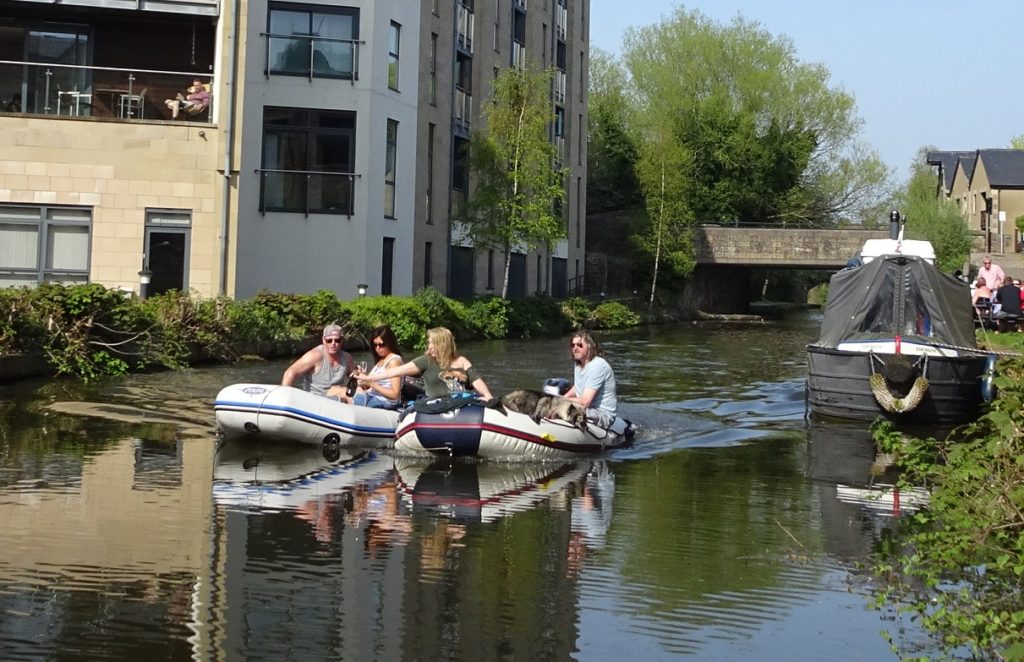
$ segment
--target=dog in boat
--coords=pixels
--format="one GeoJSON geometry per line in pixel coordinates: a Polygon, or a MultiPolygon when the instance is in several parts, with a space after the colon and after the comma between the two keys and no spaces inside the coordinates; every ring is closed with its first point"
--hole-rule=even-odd
{"type": "Polygon", "coordinates": [[[557,419],[569,422],[575,427],[585,431],[588,427],[584,408],[562,396],[551,395],[542,391],[525,389],[511,392],[501,397],[501,403],[506,409],[528,415],[535,421],[539,422],[541,418],[557,419]]]}

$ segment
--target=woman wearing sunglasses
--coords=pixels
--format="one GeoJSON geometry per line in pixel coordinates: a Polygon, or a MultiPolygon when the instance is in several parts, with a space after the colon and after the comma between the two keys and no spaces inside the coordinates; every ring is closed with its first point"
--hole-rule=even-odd
{"type": "Polygon", "coordinates": [[[311,393],[340,399],[345,393],[345,386],[349,376],[356,369],[351,355],[342,349],[342,328],[336,324],[330,324],[324,328],[321,345],[311,349],[289,366],[284,372],[281,384],[287,386],[295,385],[311,393]]]}
{"type": "Polygon", "coordinates": [[[385,409],[396,409],[400,403],[403,378],[398,376],[384,378],[379,375],[385,370],[402,365],[403,360],[400,354],[397,340],[393,331],[389,326],[384,325],[374,329],[372,339],[372,350],[377,361],[364,378],[359,380],[357,392],[349,399],[346,395],[342,400],[357,405],[385,409]]]}

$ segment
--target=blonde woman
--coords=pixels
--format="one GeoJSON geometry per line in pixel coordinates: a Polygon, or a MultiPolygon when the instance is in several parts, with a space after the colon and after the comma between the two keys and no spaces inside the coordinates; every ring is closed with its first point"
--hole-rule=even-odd
{"type": "MultiPolygon", "coordinates": [[[[473,389],[484,399],[492,399],[491,393],[486,383],[478,374],[469,360],[458,353],[454,337],[450,330],[441,326],[428,330],[426,353],[409,362],[374,374],[374,379],[388,379],[396,377],[423,376],[425,392],[428,398],[438,398],[447,396],[451,393],[473,389]]],[[[362,379],[368,376],[357,372],[357,378],[362,379]]]]}

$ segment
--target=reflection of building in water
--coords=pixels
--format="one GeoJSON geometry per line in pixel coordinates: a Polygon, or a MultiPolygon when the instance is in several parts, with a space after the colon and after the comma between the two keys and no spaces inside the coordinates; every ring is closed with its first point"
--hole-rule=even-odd
{"type": "MultiPolygon", "coordinates": [[[[194,596],[201,595],[210,555],[208,534],[211,518],[209,491],[212,462],[208,444],[174,439],[122,439],[105,445],[94,437],[84,453],[81,446],[69,445],[71,452],[46,452],[10,444],[8,453],[37,455],[34,462],[24,461],[16,471],[31,472],[0,486],[0,522],[5,540],[0,549],[0,611],[14,617],[0,619],[0,636],[4,642],[25,641],[25,633],[32,633],[32,658],[54,651],[73,649],[87,639],[107,636],[113,630],[139,633],[138,647],[145,648],[145,633],[153,623],[187,623],[191,618],[194,596]],[[14,627],[22,636],[9,637],[14,627]]],[[[185,639],[161,645],[181,656],[190,655],[185,639]]],[[[116,657],[134,657],[121,648],[112,653],[109,645],[104,648],[116,657]]],[[[17,657],[19,652],[6,646],[6,655],[17,657]]],[[[127,646],[123,635],[113,645],[127,646]]]]}

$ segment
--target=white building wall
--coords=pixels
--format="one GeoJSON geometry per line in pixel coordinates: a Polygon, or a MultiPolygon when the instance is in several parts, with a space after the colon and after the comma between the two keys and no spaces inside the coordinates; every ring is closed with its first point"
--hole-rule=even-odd
{"type": "Polygon", "coordinates": [[[289,76],[265,76],[267,0],[250,0],[244,26],[246,37],[243,93],[238,113],[242,142],[238,198],[239,212],[234,243],[237,259],[235,296],[245,298],[263,289],[282,292],[310,293],[323,289],[336,292],[341,299],[356,297],[356,284],[367,283],[370,295],[380,294],[382,245],[384,236],[395,237],[392,284],[393,295],[412,294],[412,270],[416,129],[420,6],[403,0],[314,1],[300,4],[359,8],[359,60],[357,81],[289,76]],[[259,205],[263,131],[263,108],[268,106],[356,111],[356,126],[354,215],[283,213],[260,213],[259,205]],[[395,219],[384,218],[384,182],[387,119],[399,121],[395,219]],[[401,25],[398,92],[387,88],[389,28],[393,20],[401,25]]]}

